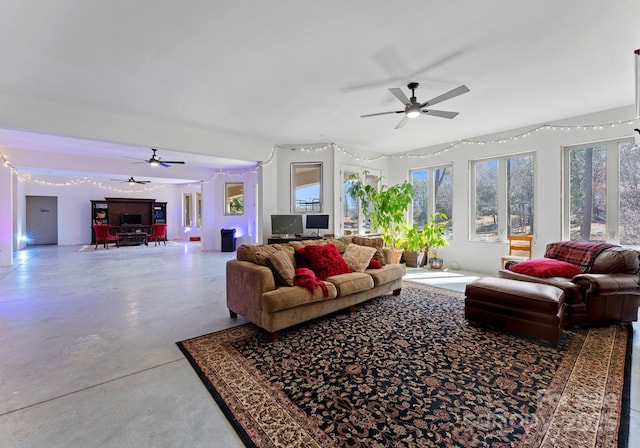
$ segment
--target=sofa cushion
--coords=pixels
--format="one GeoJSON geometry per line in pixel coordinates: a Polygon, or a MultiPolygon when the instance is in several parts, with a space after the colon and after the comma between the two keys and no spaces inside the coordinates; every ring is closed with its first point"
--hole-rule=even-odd
{"type": "Polygon", "coordinates": [[[546,258],[526,260],[518,263],[510,267],[509,270],[517,273],[529,275],[535,277],[543,278],[556,277],[566,277],[571,278],[581,273],[581,270],[577,267],[567,262],[546,258]]]}
{"type": "Polygon", "coordinates": [[[267,256],[267,261],[274,274],[278,281],[287,286],[294,286],[294,278],[296,274],[296,269],[289,254],[284,250],[279,250],[267,256]]]}
{"type": "Polygon", "coordinates": [[[343,258],[352,272],[364,272],[372,258],[376,252],[376,248],[357,245],[352,243],[348,245],[343,255],[343,258]]]}
{"type": "Polygon", "coordinates": [[[634,274],[638,273],[639,267],[639,252],[633,249],[622,247],[613,247],[602,252],[596,257],[592,266],[589,272],[598,274],[621,273],[634,274]]]}
{"type": "Polygon", "coordinates": [[[406,273],[406,266],[403,264],[389,264],[384,266],[380,269],[367,269],[365,273],[371,276],[373,280],[375,286],[379,286],[390,282],[403,277],[406,273]]]}
{"type": "Polygon", "coordinates": [[[325,282],[328,292],[328,297],[325,297],[323,289],[318,287],[312,293],[307,289],[297,286],[290,287],[284,286],[279,287],[275,290],[266,292],[262,294],[262,307],[264,312],[271,313],[287,309],[320,301],[337,298],[337,290],[335,286],[329,282],[325,282]]]}
{"type": "Polygon", "coordinates": [[[339,297],[342,297],[370,289],[374,287],[374,282],[372,276],[365,273],[353,272],[355,273],[349,273],[332,276],[326,279],[326,281],[335,285],[339,297]]]}
{"type": "Polygon", "coordinates": [[[293,261],[294,248],[286,244],[258,245],[243,244],[237,248],[236,259],[242,261],[247,261],[264,266],[268,266],[266,259],[268,255],[279,250],[285,250],[290,256],[293,261]],[[256,254],[260,253],[261,251],[262,253],[259,260],[256,258],[256,254]]]}
{"type": "Polygon", "coordinates": [[[384,266],[386,263],[386,258],[383,249],[384,242],[382,238],[373,238],[355,237],[355,235],[352,239],[353,244],[356,244],[362,246],[373,247],[377,248],[373,258],[379,262],[384,266]]]}
{"type": "Polygon", "coordinates": [[[332,276],[352,272],[338,251],[335,245],[331,244],[325,244],[323,245],[307,245],[295,251],[296,263],[297,267],[304,267],[312,270],[319,279],[324,280],[332,276]]]}

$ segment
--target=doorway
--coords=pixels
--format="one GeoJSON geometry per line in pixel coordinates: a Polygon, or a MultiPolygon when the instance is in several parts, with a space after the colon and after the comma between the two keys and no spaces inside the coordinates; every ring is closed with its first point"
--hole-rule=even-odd
{"type": "Polygon", "coordinates": [[[26,196],[26,232],[28,239],[27,246],[38,245],[58,245],[58,222],[57,197],[45,196],[26,196]]]}

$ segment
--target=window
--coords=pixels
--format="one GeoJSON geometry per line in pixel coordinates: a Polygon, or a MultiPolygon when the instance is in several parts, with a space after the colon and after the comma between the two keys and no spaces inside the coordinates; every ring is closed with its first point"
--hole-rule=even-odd
{"type": "Polygon", "coordinates": [[[410,171],[410,178],[414,188],[413,215],[413,223],[417,224],[421,227],[429,221],[429,217],[436,213],[443,213],[449,218],[444,224],[449,233],[452,228],[452,168],[449,164],[449,166],[426,168],[418,170],[410,171]]]}
{"type": "Polygon", "coordinates": [[[192,209],[193,211],[192,202],[192,193],[184,193],[183,198],[183,227],[192,227],[192,209]]]}
{"type": "Polygon", "coordinates": [[[343,167],[343,190],[342,194],[343,204],[343,232],[345,235],[356,234],[364,235],[372,232],[371,225],[371,221],[369,217],[365,215],[360,219],[362,213],[361,205],[357,199],[354,199],[347,193],[351,185],[351,181],[348,180],[349,176],[354,175],[364,178],[364,183],[376,187],[380,178],[380,171],[366,170],[355,166],[343,167]]]}
{"type": "Polygon", "coordinates": [[[322,211],[322,163],[291,163],[291,209],[292,213],[318,213],[322,211]]]}
{"type": "Polygon", "coordinates": [[[564,154],[565,169],[564,232],[565,238],[598,242],[606,241],[624,245],[640,245],[640,233],[637,224],[640,218],[640,150],[633,144],[633,139],[621,139],[593,144],[574,146],[566,148],[564,154]]]}
{"type": "Polygon", "coordinates": [[[474,219],[472,226],[472,239],[491,240],[504,239],[509,235],[532,235],[534,226],[534,154],[523,154],[525,155],[509,156],[494,159],[472,162],[472,207],[474,219]]]}
{"type": "Polygon", "coordinates": [[[197,191],[196,196],[196,227],[201,228],[202,226],[202,193],[197,191]]]}
{"type": "Polygon", "coordinates": [[[243,182],[236,182],[234,183],[225,183],[225,215],[242,215],[244,212],[244,201],[243,182]]]}

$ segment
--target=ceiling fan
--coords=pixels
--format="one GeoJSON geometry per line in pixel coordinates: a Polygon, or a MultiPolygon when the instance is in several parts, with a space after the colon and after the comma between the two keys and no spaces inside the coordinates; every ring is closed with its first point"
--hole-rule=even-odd
{"type": "Polygon", "coordinates": [[[128,180],[115,179],[111,179],[112,181],[125,182],[131,184],[131,185],[136,184],[144,184],[151,183],[151,181],[145,181],[147,180],[142,181],[136,180],[131,176],[128,180]]]}
{"type": "Polygon", "coordinates": [[[411,90],[412,94],[410,100],[400,88],[390,88],[389,90],[406,108],[403,110],[361,115],[362,118],[381,115],[397,113],[404,113],[405,115],[395,128],[396,129],[402,128],[409,119],[417,117],[422,114],[451,119],[457,116],[459,112],[453,112],[429,109],[423,109],[425,108],[471,91],[464,85],[462,85],[423,103],[418,102],[415,95],[415,91],[418,87],[420,83],[412,82],[407,87],[411,90]]]}
{"type": "MultiPolygon", "coordinates": [[[[171,163],[172,164],[185,164],[185,162],[183,161],[169,161],[161,160],[161,159],[156,153],[156,149],[151,148],[152,152],[153,150],[153,155],[147,160],[145,160],[141,162],[135,162],[138,163],[147,163],[151,165],[152,166],[158,166],[169,167],[171,163]]],[[[142,159],[138,159],[136,160],[140,160],[142,159]]],[[[129,158],[131,157],[126,157],[129,158]]]]}

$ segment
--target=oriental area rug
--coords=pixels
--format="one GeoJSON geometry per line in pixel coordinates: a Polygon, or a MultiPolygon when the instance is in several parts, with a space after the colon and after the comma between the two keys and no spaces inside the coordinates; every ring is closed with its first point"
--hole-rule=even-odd
{"type": "Polygon", "coordinates": [[[611,447],[626,446],[628,436],[631,327],[625,324],[564,332],[556,347],[504,331],[471,327],[464,318],[464,295],[431,287],[405,284],[400,296],[382,296],[356,307],[356,313],[330,315],[281,332],[280,340],[267,343],[260,329],[250,323],[177,343],[246,445],[250,447],[586,447],[611,447]]]}

